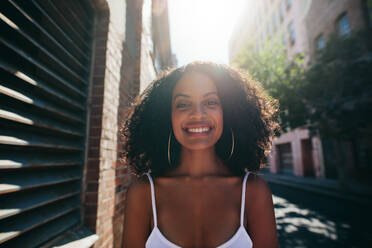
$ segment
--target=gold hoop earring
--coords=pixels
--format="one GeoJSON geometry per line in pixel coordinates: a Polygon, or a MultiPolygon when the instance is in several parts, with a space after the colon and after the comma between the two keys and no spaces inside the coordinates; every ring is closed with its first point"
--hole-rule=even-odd
{"type": "Polygon", "coordinates": [[[234,134],[231,128],[230,128],[232,139],[232,145],[229,157],[228,156],[228,161],[232,156],[234,151],[235,143],[234,145],[235,141],[234,138],[234,134]]]}
{"type": "Polygon", "coordinates": [[[167,148],[168,156],[168,162],[171,167],[170,151],[171,134],[172,132],[171,130],[169,135],[168,142],[168,150],[167,148]]]}

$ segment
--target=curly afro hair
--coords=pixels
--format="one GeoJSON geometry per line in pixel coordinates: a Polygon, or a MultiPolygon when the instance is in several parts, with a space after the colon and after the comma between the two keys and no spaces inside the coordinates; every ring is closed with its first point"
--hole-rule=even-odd
{"type": "Polygon", "coordinates": [[[121,130],[124,143],[123,159],[131,166],[138,177],[149,171],[155,176],[162,176],[168,169],[178,165],[181,146],[173,136],[171,148],[171,166],[168,161],[168,139],[172,128],[171,119],[172,93],[176,84],[185,73],[192,72],[202,73],[208,76],[215,82],[221,102],[223,113],[223,134],[215,146],[216,152],[234,174],[242,176],[246,170],[256,171],[267,162],[267,157],[270,150],[272,137],[279,128],[277,121],[277,102],[268,96],[259,84],[237,70],[225,65],[208,62],[194,62],[185,66],[166,72],[153,82],[149,86],[134,102],[130,110],[129,115],[121,130]],[[232,143],[231,130],[234,135],[234,154],[229,159],[232,143]]]}

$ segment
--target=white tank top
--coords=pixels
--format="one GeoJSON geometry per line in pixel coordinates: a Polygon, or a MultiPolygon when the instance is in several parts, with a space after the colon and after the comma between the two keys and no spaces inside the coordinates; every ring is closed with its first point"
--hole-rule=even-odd
{"type": "MultiPolygon", "coordinates": [[[[240,226],[233,236],[227,241],[217,247],[218,248],[252,248],[252,242],[247,232],[244,227],[243,222],[244,215],[245,199],[246,183],[249,173],[250,172],[246,172],[243,182],[242,187],[241,209],[240,220],[240,226]]],[[[154,184],[151,175],[148,173],[146,173],[149,179],[151,188],[151,194],[152,208],[154,220],[154,227],[147,240],[145,247],[148,248],[183,248],[175,244],[168,240],[162,233],[159,229],[157,225],[157,218],[156,209],[154,188],[154,184]]]]}

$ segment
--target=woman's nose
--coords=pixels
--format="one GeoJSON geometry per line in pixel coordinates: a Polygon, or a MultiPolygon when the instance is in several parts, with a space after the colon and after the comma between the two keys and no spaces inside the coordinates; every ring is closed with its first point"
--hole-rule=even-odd
{"type": "Polygon", "coordinates": [[[194,105],[193,105],[191,114],[194,116],[200,116],[205,114],[205,110],[203,105],[201,104],[196,104],[194,105]]]}

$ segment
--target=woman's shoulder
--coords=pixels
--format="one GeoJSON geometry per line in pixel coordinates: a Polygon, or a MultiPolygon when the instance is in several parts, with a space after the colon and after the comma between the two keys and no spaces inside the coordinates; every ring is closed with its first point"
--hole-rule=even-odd
{"type": "MultiPolygon", "coordinates": [[[[271,192],[269,184],[260,176],[255,173],[250,173],[247,179],[246,189],[247,195],[251,199],[266,197],[270,197],[271,199],[271,192]]],[[[252,202],[254,201],[249,201],[252,202]]]]}
{"type": "Polygon", "coordinates": [[[138,201],[142,202],[147,199],[149,199],[150,193],[150,185],[149,180],[146,175],[143,175],[133,180],[130,184],[127,191],[127,199],[131,201],[137,202],[138,201]]]}

